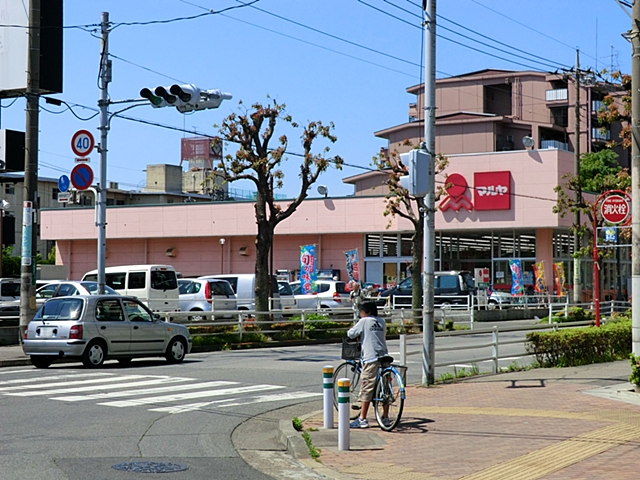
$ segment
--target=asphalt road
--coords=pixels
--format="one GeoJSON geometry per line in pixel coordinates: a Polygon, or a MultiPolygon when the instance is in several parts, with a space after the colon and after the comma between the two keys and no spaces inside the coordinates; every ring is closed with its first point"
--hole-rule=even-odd
{"type": "MultiPolygon", "coordinates": [[[[100,369],[83,369],[80,364],[58,364],[46,370],[23,367],[0,369],[0,423],[2,430],[0,445],[0,479],[5,480],[84,480],[88,478],[101,480],[140,479],[265,479],[270,477],[249,467],[238,454],[231,440],[234,430],[249,418],[273,411],[273,421],[249,440],[272,442],[276,451],[277,421],[289,406],[321,399],[323,365],[339,365],[340,346],[336,345],[311,346],[193,354],[181,365],[169,365],[162,360],[136,360],[127,367],[109,361],[100,369]],[[189,467],[185,472],[156,474],[123,472],[113,468],[117,463],[141,461],[167,462],[189,467]]],[[[444,352],[436,357],[437,362],[454,361],[487,355],[486,350],[444,352]]],[[[488,341],[486,335],[437,339],[436,346],[457,346],[488,341]]],[[[420,355],[409,355],[408,360],[408,383],[421,381],[420,355]]],[[[511,349],[520,364],[526,363],[516,353],[524,351],[520,344],[502,349],[504,355],[511,349]]],[[[421,350],[421,338],[409,339],[408,352],[421,350]]],[[[396,357],[400,346],[397,340],[389,342],[390,353],[396,357]]],[[[436,375],[462,368],[461,365],[436,370],[436,375]]],[[[477,362],[481,371],[491,370],[490,362],[477,362]]],[[[512,363],[511,359],[501,362],[505,367],[512,363]]],[[[524,334],[504,334],[516,338],[524,334]]],[[[251,437],[251,433],[243,432],[244,437],[251,437]]]]}

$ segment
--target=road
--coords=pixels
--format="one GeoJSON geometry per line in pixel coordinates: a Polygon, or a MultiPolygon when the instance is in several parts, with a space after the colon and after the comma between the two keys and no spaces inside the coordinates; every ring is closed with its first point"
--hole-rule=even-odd
{"type": "MultiPolygon", "coordinates": [[[[328,364],[339,365],[339,345],[310,346],[191,354],[181,365],[170,365],[162,360],[136,360],[128,368],[109,361],[100,369],[85,369],[79,364],[57,364],[46,370],[23,367],[0,369],[0,422],[2,429],[0,477],[4,480],[83,480],[87,478],[110,480],[156,478],[149,474],[117,471],[112,467],[123,462],[142,461],[168,462],[189,467],[185,472],[161,474],[163,479],[177,478],[190,480],[208,478],[262,480],[269,477],[249,467],[236,452],[231,440],[233,431],[248,418],[288,406],[321,399],[322,367],[328,364]]],[[[421,380],[420,355],[409,356],[408,382],[413,383],[421,380]]],[[[437,339],[437,345],[463,345],[471,340],[456,337],[437,339]]],[[[467,358],[474,352],[444,352],[437,360],[467,358]]],[[[408,351],[420,349],[420,337],[409,339],[408,351]]],[[[392,354],[399,351],[398,340],[388,343],[392,354]]],[[[277,426],[274,415],[273,428],[265,433],[274,439],[277,426]]],[[[490,370],[490,363],[478,362],[481,371],[490,370]]],[[[513,346],[514,350],[522,351],[522,346],[513,346]]],[[[448,370],[438,369],[436,376],[448,370]]],[[[478,351],[477,356],[487,355],[478,351]]]]}

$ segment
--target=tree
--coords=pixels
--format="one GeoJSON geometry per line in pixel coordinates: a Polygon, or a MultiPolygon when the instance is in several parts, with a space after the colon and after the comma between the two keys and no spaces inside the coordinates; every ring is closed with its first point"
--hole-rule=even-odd
{"type": "Polygon", "coordinates": [[[627,149],[631,149],[631,76],[627,74],[623,74],[619,71],[611,72],[611,78],[615,81],[620,81],[619,90],[615,90],[604,97],[602,101],[604,106],[598,113],[598,121],[605,131],[606,127],[621,121],[622,127],[619,136],[619,140],[611,139],[607,144],[608,149],[619,145],[627,149]]]}
{"type": "MultiPolygon", "coordinates": [[[[400,177],[408,174],[408,167],[403,164],[396,150],[394,150],[388,155],[382,154],[373,158],[374,165],[380,170],[389,173],[386,181],[389,191],[385,198],[385,208],[384,215],[391,217],[386,228],[390,227],[391,219],[397,215],[410,221],[413,225],[412,246],[412,260],[411,271],[414,278],[412,282],[412,317],[420,323],[422,317],[417,313],[422,307],[423,292],[421,281],[415,281],[415,278],[420,278],[419,274],[422,270],[424,226],[424,214],[426,209],[424,197],[417,197],[410,195],[407,189],[401,186],[400,177]]],[[[442,155],[438,154],[435,160],[435,174],[442,173],[448,164],[448,159],[442,155]]],[[[438,187],[435,198],[438,199],[444,188],[438,187]]],[[[402,146],[410,146],[410,143],[406,142],[402,146]]]]}
{"type": "MultiPolygon", "coordinates": [[[[337,137],[331,132],[335,129],[333,123],[326,125],[319,121],[312,121],[302,128],[301,142],[303,151],[300,172],[301,185],[298,195],[285,207],[274,202],[274,189],[282,188],[284,175],[280,167],[289,143],[286,135],[279,135],[275,148],[269,145],[274,136],[278,121],[284,122],[294,129],[301,128],[285,111],[285,105],[273,101],[266,105],[255,103],[247,111],[240,102],[240,114],[233,113],[224,119],[219,129],[219,135],[213,142],[225,141],[235,143],[238,147],[235,153],[224,156],[218,166],[225,181],[249,180],[255,184],[257,191],[254,209],[257,227],[256,246],[255,282],[256,311],[261,312],[270,311],[269,298],[272,291],[270,287],[269,254],[272,247],[274,232],[277,225],[292,215],[307,196],[310,188],[317,180],[320,174],[333,165],[339,170],[344,162],[340,156],[326,157],[330,147],[325,147],[322,153],[312,153],[312,148],[315,141],[323,139],[335,144],[337,137]]],[[[258,321],[265,320],[266,315],[260,315],[258,321]]]]}
{"type": "MultiPolygon", "coordinates": [[[[610,190],[621,190],[629,193],[631,188],[631,178],[627,170],[622,168],[617,161],[618,155],[611,150],[606,149],[598,152],[592,152],[583,154],[580,159],[580,175],[570,174],[563,175],[564,183],[554,188],[559,197],[553,211],[563,217],[568,213],[575,214],[579,212],[582,218],[586,218],[589,222],[584,222],[579,225],[573,224],[570,229],[572,233],[577,232],[582,241],[583,247],[573,254],[574,261],[580,261],[581,258],[593,255],[593,240],[595,229],[602,226],[602,219],[593,218],[593,205],[598,195],[610,190]],[[576,199],[576,192],[580,192],[580,199],[576,199]],[[584,239],[590,240],[586,243],[584,239]]],[[[600,265],[609,252],[601,249],[598,258],[600,265]]],[[[631,232],[624,232],[621,236],[625,237],[631,232]]],[[[601,275],[601,281],[605,280],[601,275]]]]}

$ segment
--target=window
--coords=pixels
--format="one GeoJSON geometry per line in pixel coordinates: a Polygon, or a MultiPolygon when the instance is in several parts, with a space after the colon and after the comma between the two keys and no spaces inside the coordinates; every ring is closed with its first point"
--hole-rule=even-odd
{"type": "Polygon", "coordinates": [[[49,284],[39,289],[37,293],[36,294],[36,298],[42,298],[47,299],[52,298],[56,290],[58,285],[56,284],[49,284]]]}
{"type": "Polygon", "coordinates": [[[366,256],[380,257],[380,235],[366,235],[366,256]]]}
{"type": "Polygon", "coordinates": [[[97,302],[96,307],[96,321],[100,322],[111,321],[124,321],[124,317],[121,305],[119,299],[110,299],[108,300],[101,300],[97,302]]]}
{"type": "Polygon", "coordinates": [[[179,282],[179,294],[188,294],[192,293],[193,285],[194,282],[179,282]]]}
{"type": "Polygon", "coordinates": [[[123,302],[130,322],[152,322],[153,318],[152,314],[148,311],[140,304],[132,300],[127,300],[123,302]]]}
{"type": "MultiPolygon", "coordinates": [[[[125,283],[126,273],[122,272],[123,273],[106,273],[106,281],[107,285],[116,290],[125,290],[125,283]]],[[[84,280],[97,281],[97,275],[92,275],[90,276],[86,276],[84,280]]]]}
{"type": "MultiPolygon", "coordinates": [[[[229,283],[225,281],[220,281],[218,282],[210,282],[209,284],[212,295],[224,295],[233,297],[235,295],[229,283]]],[[[286,295],[292,295],[291,288],[287,282],[286,286],[288,286],[288,293],[283,293],[286,295]]],[[[279,283],[278,286],[281,294],[282,292],[281,288],[279,283]]]]}
{"type": "Polygon", "coordinates": [[[56,296],[70,296],[77,295],[80,293],[79,292],[76,287],[71,284],[61,284],[57,292],[56,296]]]}
{"type": "Polygon", "coordinates": [[[446,275],[442,276],[439,276],[439,288],[446,289],[456,289],[458,286],[458,276],[456,275],[446,275]]]}
{"type": "Polygon", "coordinates": [[[336,292],[339,294],[349,294],[349,291],[347,291],[347,286],[346,282],[338,282],[335,284],[336,292]]]}
{"type": "Polygon", "coordinates": [[[52,197],[51,195],[52,200],[57,200],[59,191],[59,189],[54,187],[53,189],[52,187],[52,197]]]}
{"type": "Polygon", "coordinates": [[[21,284],[16,282],[17,283],[1,283],[1,296],[5,296],[20,297],[20,292],[21,284]]]}
{"type": "Polygon", "coordinates": [[[293,295],[293,293],[290,285],[286,282],[278,282],[278,286],[280,295],[293,295]]]}
{"type": "Polygon", "coordinates": [[[14,195],[15,193],[15,184],[6,184],[5,187],[5,194],[14,195]]]}
{"type": "Polygon", "coordinates": [[[46,302],[40,310],[39,310],[34,318],[36,320],[78,320],[81,315],[84,303],[82,299],[53,299],[46,302]]]}
{"type": "Polygon", "coordinates": [[[157,270],[151,272],[151,289],[158,290],[168,290],[177,289],[177,280],[175,272],[172,270],[157,270]]]}
{"type": "Polygon", "coordinates": [[[383,235],[383,257],[397,257],[397,252],[398,236],[396,235],[383,235]]]}
{"type": "Polygon", "coordinates": [[[144,289],[146,285],[146,272],[130,272],[129,275],[127,287],[129,289],[144,289]]]}
{"type": "Polygon", "coordinates": [[[412,235],[401,235],[400,254],[400,256],[412,256],[412,235]]]}

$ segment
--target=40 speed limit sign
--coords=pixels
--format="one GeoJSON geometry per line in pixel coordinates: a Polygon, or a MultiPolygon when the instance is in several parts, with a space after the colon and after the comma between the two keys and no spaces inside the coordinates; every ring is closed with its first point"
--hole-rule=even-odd
{"type": "Polygon", "coordinates": [[[93,135],[89,131],[85,130],[80,130],[75,133],[72,138],[71,142],[71,146],[74,153],[76,155],[79,157],[84,157],[89,155],[93,149],[95,144],[93,135]]]}

